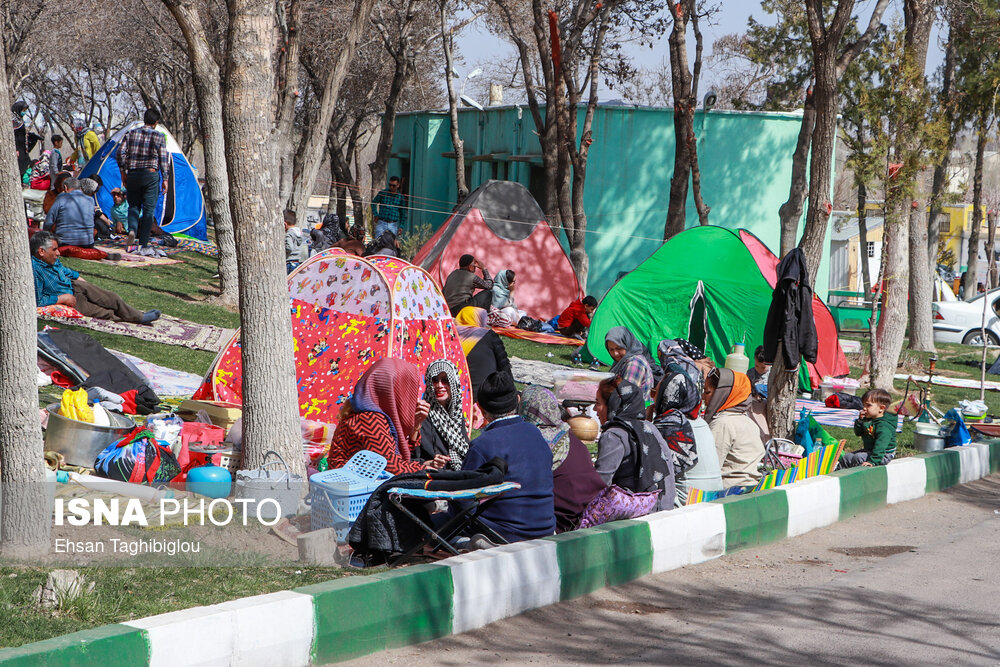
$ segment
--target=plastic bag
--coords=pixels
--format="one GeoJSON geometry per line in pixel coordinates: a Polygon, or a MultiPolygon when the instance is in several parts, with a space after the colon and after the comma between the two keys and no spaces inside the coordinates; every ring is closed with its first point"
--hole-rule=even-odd
{"type": "Polygon", "coordinates": [[[64,390],[61,400],[59,414],[64,417],[75,420],[92,424],[94,420],[93,411],[89,404],[86,390],[81,388],[74,391],[69,389],[64,390]]]}
{"type": "Polygon", "coordinates": [[[967,445],[971,440],[971,436],[960,411],[956,408],[952,408],[944,415],[944,419],[954,423],[947,429],[945,440],[945,446],[950,447],[967,445]]]}
{"type": "Polygon", "coordinates": [[[96,473],[100,476],[121,481],[142,484],[167,484],[181,473],[181,467],[166,443],[157,441],[149,430],[139,427],[124,438],[110,445],[98,454],[94,467],[96,473]]]}
{"type": "Polygon", "coordinates": [[[163,413],[148,416],[146,420],[146,428],[150,430],[156,439],[167,442],[174,452],[177,453],[180,446],[180,436],[184,421],[176,414],[163,413]]]}
{"type": "Polygon", "coordinates": [[[316,466],[318,461],[327,455],[333,438],[334,427],[324,422],[314,421],[303,418],[300,423],[303,451],[306,464],[316,466]]]}

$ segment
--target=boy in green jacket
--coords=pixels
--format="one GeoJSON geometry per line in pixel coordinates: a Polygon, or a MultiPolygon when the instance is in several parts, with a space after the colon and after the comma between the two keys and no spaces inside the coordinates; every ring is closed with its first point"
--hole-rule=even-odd
{"type": "Polygon", "coordinates": [[[886,411],[891,401],[891,396],[886,390],[876,388],[868,391],[862,396],[863,408],[854,424],[854,433],[861,437],[865,449],[854,452],[848,452],[841,455],[840,463],[842,468],[861,466],[868,467],[888,464],[894,457],[896,446],[897,415],[886,411]]]}

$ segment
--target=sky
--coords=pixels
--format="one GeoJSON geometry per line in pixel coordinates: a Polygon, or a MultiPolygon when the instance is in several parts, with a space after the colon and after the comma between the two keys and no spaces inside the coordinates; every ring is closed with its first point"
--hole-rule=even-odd
{"type": "MultiPolygon", "coordinates": [[[[701,26],[704,37],[705,61],[710,56],[713,42],[724,35],[745,32],[748,18],[752,15],[762,23],[773,22],[773,17],[762,10],[760,0],[722,0],[718,2],[721,9],[716,14],[711,24],[701,26]]],[[[475,22],[456,39],[458,50],[467,66],[455,68],[462,78],[475,68],[500,58],[513,57],[514,49],[492,35],[475,22]]],[[[654,68],[668,57],[666,34],[652,49],[631,45],[625,48],[639,68],[654,68]]],[[[928,73],[936,70],[943,61],[943,54],[938,38],[938,31],[935,27],[928,57],[928,73]]],[[[900,1],[894,0],[883,18],[883,23],[889,24],[893,21],[901,21],[900,1]]],[[[860,0],[856,3],[855,15],[868,18],[876,0],[860,0]]],[[[703,71],[701,90],[707,91],[715,79],[707,62],[703,71]]],[[[477,98],[484,95],[487,82],[482,81],[477,85],[470,84],[467,90],[477,98]]],[[[612,99],[619,95],[614,92],[602,92],[602,98],[612,99]]]]}

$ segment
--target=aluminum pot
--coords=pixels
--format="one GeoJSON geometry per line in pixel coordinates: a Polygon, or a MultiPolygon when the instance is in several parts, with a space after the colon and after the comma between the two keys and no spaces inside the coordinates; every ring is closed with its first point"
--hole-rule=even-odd
{"type": "Polygon", "coordinates": [[[49,414],[47,427],[45,433],[45,450],[56,451],[64,456],[66,463],[77,466],[93,467],[98,454],[112,443],[128,435],[136,426],[134,422],[126,416],[113,412],[108,412],[111,422],[111,426],[100,426],[67,418],[58,414],[60,404],[54,403],[46,407],[49,414]]]}
{"type": "Polygon", "coordinates": [[[930,452],[944,449],[945,445],[945,439],[939,432],[935,433],[928,432],[914,431],[914,448],[919,451],[924,452],[930,452]]]}

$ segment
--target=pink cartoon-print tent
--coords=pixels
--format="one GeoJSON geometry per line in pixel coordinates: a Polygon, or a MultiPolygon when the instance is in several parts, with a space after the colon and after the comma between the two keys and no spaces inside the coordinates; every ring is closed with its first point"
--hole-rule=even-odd
{"type": "MultiPolygon", "coordinates": [[[[458,366],[463,395],[463,410],[468,424],[472,408],[470,377],[456,327],[438,287],[425,271],[401,259],[381,256],[362,258],[334,249],[313,256],[289,275],[290,313],[292,320],[300,415],[306,419],[336,424],[341,406],[350,396],[356,382],[373,362],[384,357],[398,358],[416,365],[422,377],[430,362],[444,358],[458,366]]],[[[242,403],[241,349],[238,332],[218,356],[195,398],[242,403]]]]}

